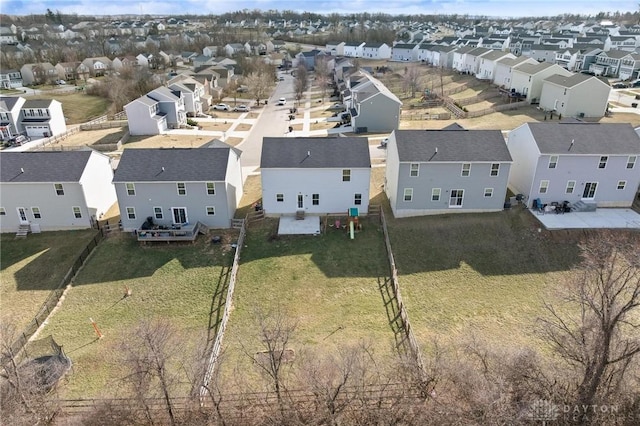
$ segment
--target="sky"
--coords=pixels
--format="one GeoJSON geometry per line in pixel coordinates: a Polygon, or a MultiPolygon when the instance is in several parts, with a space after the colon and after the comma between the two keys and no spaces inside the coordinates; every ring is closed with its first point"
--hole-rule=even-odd
{"type": "Polygon", "coordinates": [[[190,14],[220,14],[245,9],[306,11],[324,14],[335,13],[348,14],[366,11],[370,13],[379,12],[390,14],[463,14],[502,17],[553,16],[568,13],[576,13],[594,15],[599,12],[632,12],[638,10],[638,0],[344,0],[340,1],[326,0],[141,0],[0,0],[0,13],[14,15],[45,14],[47,9],[67,14],[90,15],[112,15],[135,14],[167,15],[190,14]]]}

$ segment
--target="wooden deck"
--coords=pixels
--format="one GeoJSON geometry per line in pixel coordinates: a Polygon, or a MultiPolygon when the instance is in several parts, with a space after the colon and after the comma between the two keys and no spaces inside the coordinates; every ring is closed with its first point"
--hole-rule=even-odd
{"type": "Polygon", "coordinates": [[[200,232],[206,233],[208,229],[207,227],[199,222],[197,222],[193,225],[181,226],[178,230],[177,228],[165,229],[155,229],[149,230],[137,229],[137,240],[145,243],[148,242],[166,242],[168,243],[178,241],[189,241],[194,242],[200,232]]]}

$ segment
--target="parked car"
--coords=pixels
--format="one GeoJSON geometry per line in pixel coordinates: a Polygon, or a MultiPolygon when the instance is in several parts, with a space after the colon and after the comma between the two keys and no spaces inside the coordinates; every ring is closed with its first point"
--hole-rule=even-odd
{"type": "Polygon", "coordinates": [[[19,146],[31,140],[29,136],[22,135],[18,135],[8,140],[8,146],[19,146]]]}
{"type": "Polygon", "coordinates": [[[284,77],[282,76],[280,76],[278,80],[280,81],[284,81],[284,77]]]}
{"type": "Polygon", "coordinates": [[[239,105],[235,107],[234,107],[233,111],[236,112],[248,112],[249,110],[249,108],[245,105],[239,105]]]}
{"type": "Polygon", "coordinates": [[[277,101],[276,105],[285,105],[286,103],[286,98],[282,97],[283,98],[279,98],[278,103],[277,101]]]}
{"type": "Polygon", "coordinates": [[[640,80],[636,80],[631,83],[631,87],[635,88],[640,87],[640,80]]]}
{"type": "Polygon", "coordinates": [[[231,109],[229,105],[223,103],[219,103],[213,107],[213,109],[218,110],[226,111],[230,111],[231,109]]]}
{"type": "Polygon", "coordinates": [[[618,82],[613,84],[612,87],[616,89],[620,89],[629,87],[627,83],[618,82]]]}
{"type": "Polygon", "coordinates": [[[340,110],[344,110],[345,108],[345,106],[341,103],[334,103],[328,108],[333,110],[337,109],[340,110]]]}

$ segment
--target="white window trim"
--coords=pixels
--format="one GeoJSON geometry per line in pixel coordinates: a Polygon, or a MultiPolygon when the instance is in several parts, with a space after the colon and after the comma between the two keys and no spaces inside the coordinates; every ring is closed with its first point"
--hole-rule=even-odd
{"type": "Polygon", "coordinates": [[[362,193],[355,193],[354,196],[354,205],[362,205],[362,193]],[[358,197],[359,195],[359,199],[358,197]]]}
{"type": "Polygon", "coordinates": [[[215,216],[215,206],[205,206],[205,214],[208,216],[215,216]],[[211,214],[209,213],[209,209],[212,209],[213,213],[211,214]]]}
{"type": "Polygon", "coordinates": [[[637,161],[637,156],[632,155],[628,157],[626,165],[626,169],[634,169],[637,161]],[[631,167],[628,166],[631,165],[631,167]],[[633,162],[632,160],[633,158],[633,162]]]}
{"type": "Polygon", "coordinates": [[[413,200],[413,188],[404,188],[403,193],[403,201],[406,202],[412,202],[413,200]],[[410,199],[408,201],[407,199],[407,195],[409,195],[410,199]]]}
{"type": "Polygon", "coordinates": [[[127,195],[128,196],[135,196],[136,194],[135,184],[133,183],[125,183],[125,187],[127,195]],[[129,187],[130,185],[133,192],[134,193],[129,193],[130,189],[129,187]]]}
{"type": "Polygon", "coordinates": [[[74,217],[74,218],[78,219],[82,218],[82,214],[81,207],[79,206],[72,206],[72,213],[74,217]],[[79,216],[76,216],[76,209],[77,209],[79,216]]]}
{"type": "Polygon", "coordinates": [[[625,190],[626,188],[627,181],[625,180],[622,180],[618,181],[616,186],[616,190],[625,190]],[[623,183],[622,184],[622,185],[619,184],[623,183]],[[622,186],[622,188],[619,187],[622,186]]]}
{"type": "Polygon", "coordinates": [[[351,180],[351,169],[343,169],[342,172],[342,181],[345,182],[350,182],[351,180]]]}
{"type": "Polygon", "coordinates": [[[555,155],[551,155],[549,159],[548,169],[556,169],[558,164],[559,156],[555,155]],[[554,159],[555,159],[555,161],[551,161],[554,159]],[[553,168],[552,166],[553,164],[553,168]]]}
{"type": "Polygon", "coordinates": [[[490,168],[490,176],[493,177],[497,177],[499,176],[500,168],[500,163],[491,163],[490,168]],[[492,166],[497,165],[497,169],[494,170],[492,166]],[[495,175],[493,174],[494,172],[495,170],[495,175]]]}
{"type": "Polygon", "coordinates": [[[37,206],[33,206],[35,207],[30,207],[31,212],[34,219],[41,219],[42,217],[42,213],[39,207],[37,206]],[[37,212],[37,213],[40,217],[39,218],[34,215],[36,215],[36,210],[37,212]]]}
{"type": "Polygon", "coordinates": [[[164,215],[163,210],[161,206],[154,206],[153,209],[153,214],[154,218],[158,220],[162,220],[164,219],[164,215]],[[160,213],[160,217],[157,216],[156,208],[157,209],[159,209],[160,213]]]}
{"type": "Polygon", "coordinates": [[[206,190],[206,194],[209,196],[213,196],[216,195],[215,182],[206,182],[205,185],[206,190]],[[209,187],[210,183],[213,187],[213,193],[209,193],[210,188],[209,187]]]}
{"type": "Polygon", "coordinates": [[[470,175],[471,167],[471,163],[463,163],[461,169],[461,177],[469,177],[470,175]],[[465,166],[468,165],[468,169],[465,169],[465,166]],[[467,174],[465,176],[465,172],[466,170],[467,174]]]}
{"type": "Polygon", "coordinates": [[[609,156],[600,156],[598,164],[598,169],[606,169],[608,161],[609,161],[609,156]],[[604,163],[604,167],[600,167],[600,166],[603,162],[604,163]],[[602,158],[605,158],[604,162],[603,160],[602,162],[602,158]]]}
{"type": "Polygon", "coordinates": [[[54,183],[54,190],[57,196],[64,196],[65,194],[64,189],[64,185],[61,183],[54,183]],[[58,194],[58,190],[57,185],[59,185],[62,193],[60,194],[58,194]]]}
{"type": "Polygon", "coordinates": [[[178,196],[186,196],[187,194],[186,183],[184,182],[177,182],[176,184],[177,192],[178,196]],[[183,186],[184,192],[184,194],[181,194],[180,191],[180,184],[184,185],[183,186]]]}
{"type": "Polygon", "coordinates": [[[127,215],[127,220],[136,220],[137,218],[135,207],[125,207],[125,211],[127,215]],[[133,214],[133,218],[130,217],[130,210],[133,214]]]}
{"type": "MultiPolygon", "coordinates": [[[[464,204],[464,189],[452,189],[450,193],[448,202],[449,206],[449,208],[462,208],[464,204]],[[453,191],[462,191],[462,203],[459,205],[451,205],[451,199],[453,191]]],[[[458,198],[460,198],[456,196],[456,200],[458,198]]]]}
{"type": "Polygon", "coordinates": [[[0,216],[4,216],[6,215],[6,211],[4,207],[0,207],[0,216]]]}
{"type": "Polygon", "coordinates": [[[573,194],[575,191],[576,181],[574,180],[570,180],[566,182],[568,183],[567,184],[565,188],[565,194],[573,194]],[[569,188],[570,188],[569,183],[573,183],[573,185],[571,187],[571,192],[568,192],[569,188]]]}
{"type": "Polygon", "coordinates": [[[550,181],[548,180],[541,180],[539,185],[538,192],[540,194],[544,194],[548,193],[550,181]],[[543,184],[546,183],[546,185],[543,184]],[[544,187],[544,192],[543,190],[544,187]]]}
{"type": "Polygon", "coordinates": [[[410,163],[410,177],[418,177],[419,175],[420,164],[418,163],[410,163]],[[414,166],[416,166],[416,167],[414,171],[414,166]],[[414,172],[415,171],[415,175],[413,174],[414,172]]]}
{"type": "Polygon", "coordinates": [[[440,201],[441,197],[441,188],[432,188],[431,199],[432,202],[436,202],[440,201]],[[437,192],[437,199],[434,199],[435,194],[436,196],[436,190],[437,192]]]}
{"type": "Polygon", "coordinates": [[[312,194],[312,205],[319,205],[320,203],[320,194],[318,193],[314,194],[312,194]],[[317,203],[316,200],[316,195],[317,197],[317,203]]]}
{"type": "Polygon", "coordinates": [[[483,194],[484,198],[492,198],[493,196],[494,188],[484,188],[484,190],[483,194]],[[490,195],[487,195],[488,194],[490,195]]]}
{"type": "Polygon", "coordinates": [[[284,202],[284,193],[277,193],[275,194],[276,202],[284,202]],[[280,197],[278,196],[283,196],[280,198],[282,198],[281,200],[277,199],[280,197]]]}

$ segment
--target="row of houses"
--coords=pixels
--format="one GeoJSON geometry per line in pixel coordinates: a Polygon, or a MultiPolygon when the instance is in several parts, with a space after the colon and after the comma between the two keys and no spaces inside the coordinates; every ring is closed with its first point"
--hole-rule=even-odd
{"type": "MultiPolygon", "coordinates": [[[[507,188],[529,200],[539,199],[543,204],[588,202],[599,207],[630,207],[640,188],[640,136],[629,124],[606,124],[575,122],[526,123],[511,132],[506,142],[500,130],[467,130],[456,124],[441,130],[394,130],[389,138],[384,189],[396,218],[434,214],[495,212],[504,209],[507,188]]],[[[0,152],[0,187],[3,195],[0,210],[0,231],[15,232],[21,225],[44,230],[89,228],[117,202],[123,228],[128,231],[139,230],[148,219],[161,227],[175,227],[198,222],[213,228],[229,227],[243,192],[241,152],[219,141],[213,141],[205,147],[185,149],[125,149],[114,174],[107,156],[91,150],[59,152],[0,152]]],[[[342,214],[354,207],[364,214],[369,210],[371,164],[367,138],[281,138],[264,137],[261,157],[262,203],[265,213],[271,216],[306,214],[342,214]]]]}
{"type": "Polygon", "coordinates": [[[37,138],[54,136],[66,132],[66,122],[61,103],[56,100],[27,100],[22,97],[0,97],[0,140],[7,141],[21,134],[31,137],[37,138]]]}

